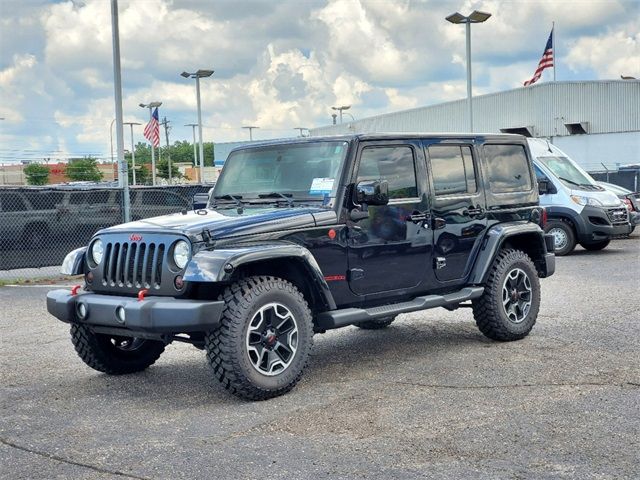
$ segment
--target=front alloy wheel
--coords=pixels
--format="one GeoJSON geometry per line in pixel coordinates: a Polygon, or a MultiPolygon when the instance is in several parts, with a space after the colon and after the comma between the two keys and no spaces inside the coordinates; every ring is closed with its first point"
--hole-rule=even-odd
{"type": "Polygon", "coordinates": [[[297,350],[298,340],[298,328],[295,317],[287,307],[279,303],[269,303],[258,310],[252,319],[247,330],[246,341],[247,352],[252,365],[259,372],[268,376],[276,375],[284,371],[291,363],[297,350]]]}
{"type": "Polygon", "coordinates": [[[269,276],[251,276],[239,280],[228,287],[222,295],[225,305],[218,329],[210,332],[205,336],[205,346],[209,362],[216,376],[227,390],[244,399],[261,400],[272,398],[288,392],[297,384],[307,364],[313,342],[313,321],[311,312],[305,298],[295,285],[285,279],[269,276]]]}

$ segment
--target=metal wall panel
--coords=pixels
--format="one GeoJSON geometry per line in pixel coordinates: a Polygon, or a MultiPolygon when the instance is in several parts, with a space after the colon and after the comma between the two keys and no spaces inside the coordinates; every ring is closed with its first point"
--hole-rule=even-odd
{"type": "MultiPolygon", "coordinates": [[[[588,122],[588,133],[603,133],[640,131],[640,81],[630,80],[610,80],[612,81],[549,82],[502,92],[474,97],[474,130],[478,132],[497,133],[502,128],[533,126],[534,136],[565,136],[569,134],[564,124],[571,122],[588,122]]],[[[376,116],[354,121],[312,129],[311,134],[315,136],[345,133],[398,132],[467,132],[466,99],[455,101],[376,116]]]]}

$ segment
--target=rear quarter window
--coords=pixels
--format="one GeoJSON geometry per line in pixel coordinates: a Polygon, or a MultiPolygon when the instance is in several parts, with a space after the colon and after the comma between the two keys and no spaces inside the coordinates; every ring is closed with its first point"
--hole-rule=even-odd
{"type": "Polygon", "coordinates": [[[532,182],[528,159],[523,145],[494,144],[484,145],[484,153],[488,169],[490,188],[493,193],[504,193],[528,191],[532,190],[532,182]]]}

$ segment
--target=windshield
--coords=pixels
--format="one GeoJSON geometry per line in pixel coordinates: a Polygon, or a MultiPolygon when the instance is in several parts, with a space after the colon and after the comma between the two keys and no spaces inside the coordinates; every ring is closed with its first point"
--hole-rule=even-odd
{"type": "Polygon", "coordinates": [[[589,186],[595,185],[595,182],[589,174],[573,163],[570,159],[566,157],[547,156],[537,157],[546,167],[550,169],[553,174],[568,185],[589,186]]]}
{"type": "Polygon", "coordinates": [[[231,154],[226,161],[222,172],[214,190],[212,199],[233,200],[233,196],[243,202],[254,200],[269,202],[286,202],[288,198],[290,203],[296,200],[315,200],[326,201],[326,197],[335,197],[341,170],[347,151],[348,142],[319,142],[266,146],[241,150],[231,154]]]}

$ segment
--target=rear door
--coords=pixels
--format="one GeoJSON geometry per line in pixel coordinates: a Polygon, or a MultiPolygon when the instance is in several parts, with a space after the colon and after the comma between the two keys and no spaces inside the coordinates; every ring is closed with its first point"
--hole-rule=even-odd
{"type": "Polygon", "coordinates": [[[462,283],[469,273],[487,225],[485,200],[479,175],[479,164],[473,140],[459,141],[426,140],[424,144],[426,153],[432,192],[432,223],[434,238],[434,259],[433,266],[437,283],[452,284],[462,283]]]}

